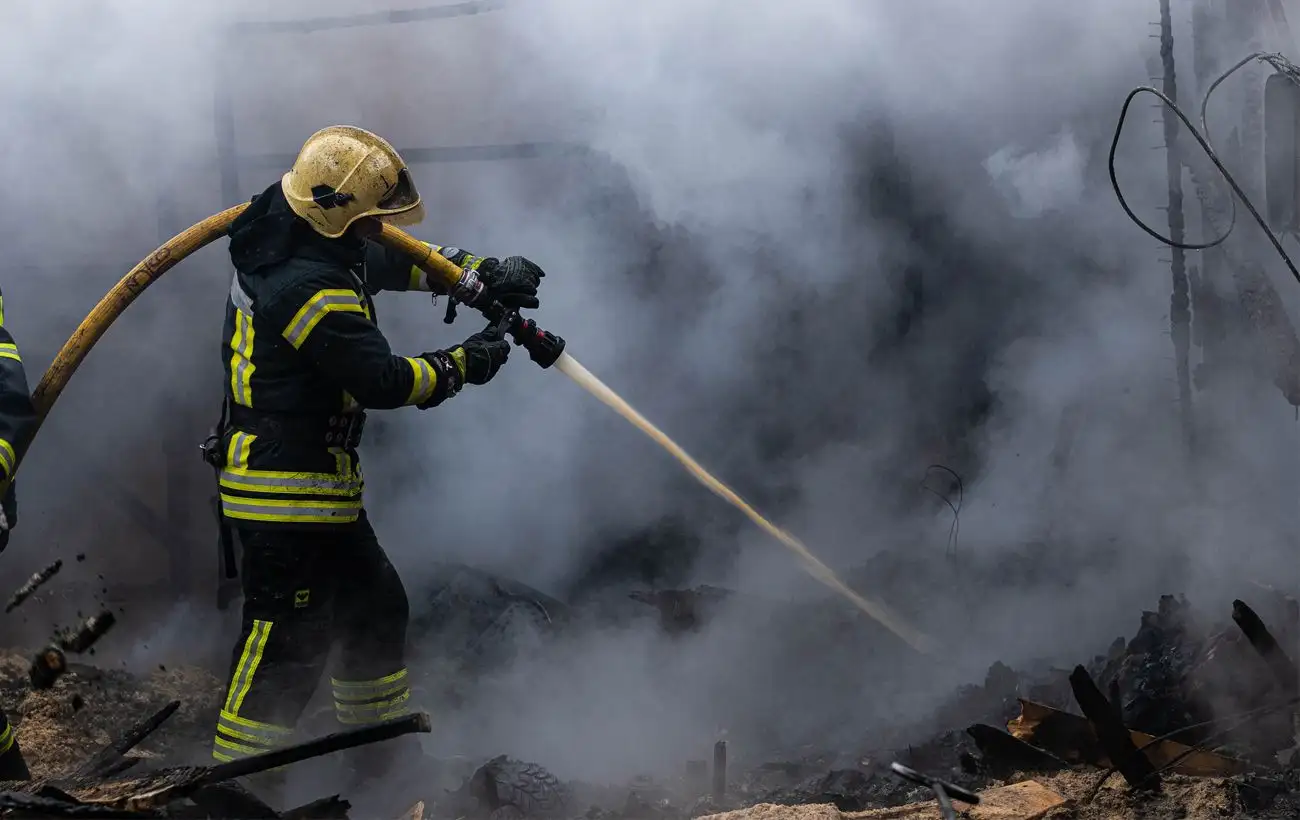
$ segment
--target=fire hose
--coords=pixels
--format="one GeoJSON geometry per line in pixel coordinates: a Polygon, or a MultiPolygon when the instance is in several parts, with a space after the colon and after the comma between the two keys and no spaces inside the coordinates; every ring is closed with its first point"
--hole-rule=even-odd
{"type": "MultiPolygon", "coordinates": [[[[553,366],[626,419],[676,458],[700,483],[732,505],[797,556],[806,571],[919,652],[928,653],[934,650],[933,642],[880,602],[871,601],[847,586],[800,541],[767,520],[727,486],[710,474],[680,447],[566,352],[563,339],[540,328],[535,322],[494,303],[479,310],[530,355],[530,359],[545,369],[553,366]]],[[[112,324],[147,287],[187,257],[225,235],[230,224],[248,206],[240,204],[213,215],[173,237],[130,270],[91,310],[56,356],[31,396],[37,415],[22,447],[16,448],[21,460],[60,394],[93,347],[112,324]]],[[[464,271],[432,248],[392,225],[385,224],[373,239],[410,257],[416,266],[451,285],[458,282],[464,271]]],[[[7,482],[0,485],[0,495],[7,489],[7,482]]]]}

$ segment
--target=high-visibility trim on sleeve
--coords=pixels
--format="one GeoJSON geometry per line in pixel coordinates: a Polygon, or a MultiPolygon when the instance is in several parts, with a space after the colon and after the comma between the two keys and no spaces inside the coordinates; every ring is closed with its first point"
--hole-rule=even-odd
{"type": "Polygon", "coordinates": [[[273,623],[255,619],[232,677],[223,711],[237,716],[240,708],[251,687],[257,668],[260,664],[273,623]]]}
{"type": "Polygon", "coordinates": [[[345,312],[366,313],[357,294],[349,289],[324,289],[319,291],[302,306],[282,332],[284,336],[296,350],[303,345],[312,331],[327,314],[334,311],[345,312]]]}
{"type": "Polygon", "coordinates": [[[15,738],[12,727],[7,721],[3,732],[0,732],[0,756],[6,753],[13,747],[15,738]]]}
{"type": "Polygon", "coordinates": [[[0,358],[9,359],[20,362],[22,361],[16,344],[11,342],[9,343],[0,343],[0,358]]]}
{"type": "Polygon", "coordinates": [[[3,298],[4,297],[0,296],[0,327],[4,326],[4,313],[3,298]]]}
{"type": "Polygon", "coordinates": [[[437,372],[429,361],[422,357],[405,357],[413,371],[414,378],[411,392],[406,402],[407,405],[417,405],[429,400],[434,393],[437,386],[437,372]]]}
{"type": "Polygon", "coordinates": [[[14,448],[11,443],[4,439],[0,439],[0,471],[1,477],[7,477],[12,474],[16,461],[16,456],[14,448]]]}
{"type": "MultiPolygon", "coordinates": [[[[431,292],[433,289],[430,284],[428,278],[427,273],[417,265],[411,265],[408,286],[408,290],[415,291],[431,292]]],[[[425,242],[421,242],[434,253],[440,253],[443,247],[425,242]]]]}
{"type": "Polygon", "coordinates": [[[232,397],[236,404],[252,408],[253,401],[252,392],[252,377],[257,365],[252,362],[254,346],[255,334],[252,318],[242,310],[236,309],[234,331],[230,343],[231,353],[231,383],[232,397]]]}

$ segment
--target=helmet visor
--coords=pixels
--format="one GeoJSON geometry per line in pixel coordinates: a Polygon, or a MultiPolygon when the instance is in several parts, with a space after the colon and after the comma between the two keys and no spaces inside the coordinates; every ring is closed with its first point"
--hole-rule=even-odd
{"type": "Polygon", "coordinates": [[[420,203],[420,196],[407,169],[403,168],[398,173],[397,181],[386,193],[378,204],[377,209],[382,212],[398,212],[410,209],[420,203]]]}

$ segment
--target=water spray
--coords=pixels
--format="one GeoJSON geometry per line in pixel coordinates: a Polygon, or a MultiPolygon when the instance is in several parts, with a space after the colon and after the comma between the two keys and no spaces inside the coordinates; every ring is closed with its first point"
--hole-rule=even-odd
{"type": "MultiPolygon", "coordinates": [[[[596,377],[568,353],[563,339],[542,329],[534,321],[494,303],[479,310],[516,344],[528,351],[531,360],[546,370],[553,366],[648,436],[682,464],[698,482],[733,506],[796,555],[805,571],[921,653],[930,653],[935,648],[933,642],[879,602],[871,601],[848,587],[798,539],[771,523],[596,377]]],[[[21,459],[59,396],[90,350],[112,324],[145,289],[182,260],[221,237],[247,205],[240,204],[209,217],[172,238],[131,269],[96,305],[61,349],[31,395],[37,417],[16,455],[21,459]]],[[[392,225],[385,224],[373,239],[410,257],[416,266],[452,286],[458,282],[464,271],[430,247],[392,225]]],[[[7,488],[7,483],[0,483],[0,496],[7,488]]]]}

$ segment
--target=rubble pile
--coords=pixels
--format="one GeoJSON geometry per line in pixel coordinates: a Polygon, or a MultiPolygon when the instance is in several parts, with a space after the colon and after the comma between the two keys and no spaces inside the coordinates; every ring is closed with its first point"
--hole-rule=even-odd
{"type": "MultiPolygon", "coordinates": [[[[1141,617],[1135,633],[1072,668],[1015,669],[995,662],[982,682],[960,688],[921,724],[866,732],[853,750],[807,748],[776,758],[719,740],[709,761],[684,749],[680,776],[614,786],[562,781],[540,764],[502,754],[485,761],[427,759],[428,778],[412,782],[410,819],[543,820],[850,820],[967,817],[1005,820],[1197,817],[1300,817],[1300,745],[1296,710],[1300,705],[1300,675],[1293,660],[1300,640],[1300,603],[1262,588],[1251,603],[1236,600],[1228,611],[1200,612],[1180,597],[1166,596],[1141,617]]],[[[143,677],[65,659],[54,674],[43,665],[50,649],[80,654],[113,625],[102,611],[72,629],[59,630],[43,650],[0,652],[0,704],[9,716],[31,772],[30,781],[0,784],[0,813],[17,816],[346,817],[347,795],[327,795],[288,811],[275,810],[241,785],[244,777],[340,750],[431,729],[427,715],[419,714],[318,738],[256,758],[216,765],[206,756],[223,686],[202,669],[157,669],[143,677]]],[[[509,580],[451,565],[433,590],[431,623],[413,623],[416,635],[435,629],[461,681],[506,664],[525,644],[563,633],[593,614],[509,580]]],[[[642,590],[627,597],[632,608],[675,639],[686,638],[709,622],[715,609],[738,594],[711,586],[688,590],[642,590]]]]}

